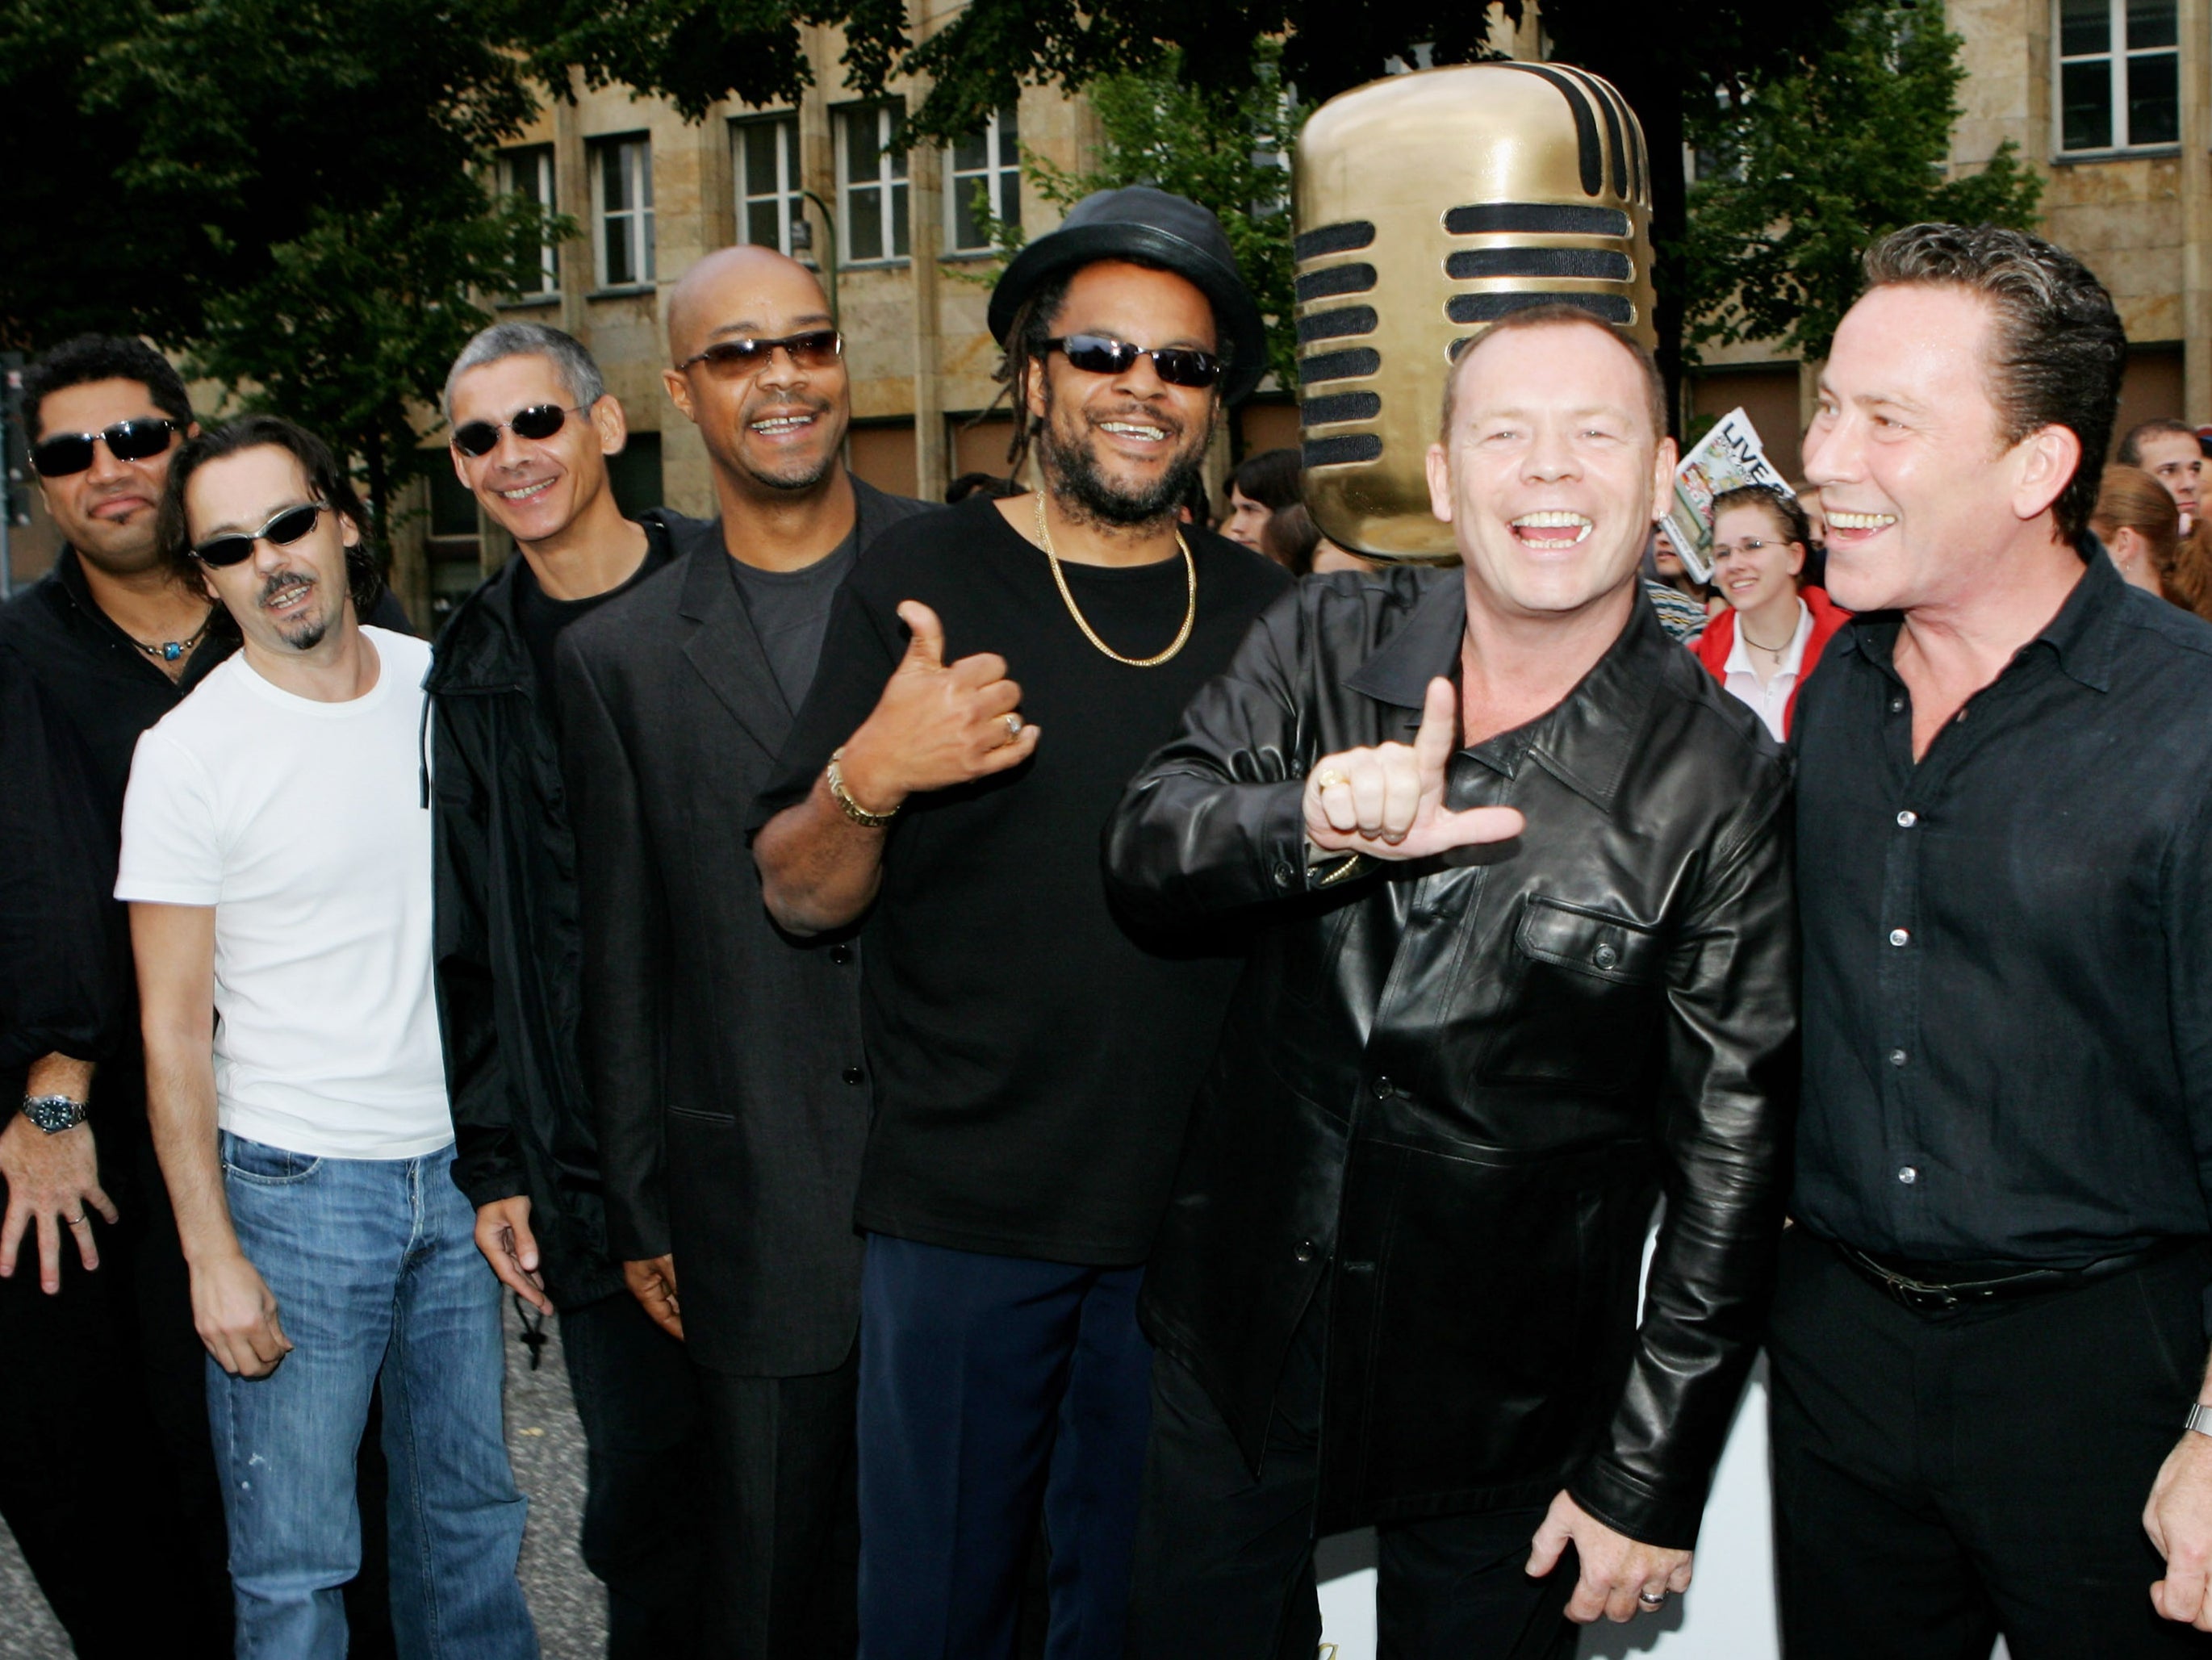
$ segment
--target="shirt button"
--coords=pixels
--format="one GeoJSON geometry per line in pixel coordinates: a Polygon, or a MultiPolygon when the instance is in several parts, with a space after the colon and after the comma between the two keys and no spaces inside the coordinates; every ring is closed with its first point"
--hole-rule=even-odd
{"type": "Polygon", "coordinates": [[[840,944],[831,948],[829,956],[834,964],[842,965],[849,963],[852,956],[851,948],[847,945],[840,944]]]}
{"type": "Polygon", "coordinates": [[[1902,713],[1905,707],[1905,700],[1902,696],[1892,697],[1888,708],[1892,713],[1902,713]]]}
{"type": "Polygon", "coordinates": [[[1897,1178],[1900,1183],[1910,1186],[1916,1183],[1919,1173],[1915,1166],[1907,1165],[1900,1168],[1897,1173],[1897,1178]]]}
{"type": "Polygon", "coordinates": [[[1903,946],[1908,944],[1911,937],[1908,930],[1901,927],[1891,930],[1887,937],[1889,943],[1895,946],[1903,946]]]}
{"type": "Polygon", "coordinates": [[[842,1074],[842,1081],[848,1085],[858,1085],[863,1081],[864,1073],[860,1066],[848,1066],[843,1069],[842,1074]]]}
{"type": "Polygon", "coordinates": [[[1917,814],[1911,810],[1903,810],[1897,814],[1896,822],[1899,827],[1907,828],[1914,827],[1917,821],[1917,814]]]}
{"type": "Polygon", "coordinates": [[[1273,879],[1279,886],[1288,887],[1293,882],[1294,873],[1291,866],[1286,862],[1279,862],[1274,866],[1273,872],[1273,879]]]}
{"type": "Polygon", "coordinates": [[[1889,1052],[1887,1058],[1890,1064],[1893,1067],[1901,1067],[1906,1065],[1908,1058],[1906,1051],[1902,1049],[1895,1049],[1889,1052]]]}
{"type": "Polygon", "coordinates": [[[1316,1247],[1311,1239],[1302,1239],[1296,1243],[1293,1252],[1295,1260],[1301,1263],[1310,1262],[1315,1257],[1316,1247]]]}
{"type": "Polygon", "coordinates": [[[1611,944],[1602,944],[1598,946],[1594,953],[1594,962],[1598,968],[1608,970],[1615,966],[1619,959],[1619,952],[1611,944]]]}
{"type": "Polygon", "coordinates": [[[1370,1085],[1371,1092],[1378,1099],[1389,1098],[1393,1090],[1393,1085],[1387,1077],[1376,1077],[1370,1085]]]}

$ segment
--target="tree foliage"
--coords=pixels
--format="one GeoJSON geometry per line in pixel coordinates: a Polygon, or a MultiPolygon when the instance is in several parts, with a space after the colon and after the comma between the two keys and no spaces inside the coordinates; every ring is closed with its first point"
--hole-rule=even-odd
{"type": "Polygon", "coordinates": [[[1716,100],[1690,122],[1689,137],[1711,171],[1691,189],[1683,265],[1693,344],[1776,339],[1815,360],[1825,356],[1837,325],[1861,289],[1861,252],[1887,231],[1918,222],[1990,222],[2027,229],[2035,226],[2041,185],[2008,140],[1981,171],[1948,175],[1944,167],[1966,72],[1959,58],[1963,41],[1943,27],[1941,12],[1865,2],[1846,15],[1840,40],[1823,56],[1716,100]]]}

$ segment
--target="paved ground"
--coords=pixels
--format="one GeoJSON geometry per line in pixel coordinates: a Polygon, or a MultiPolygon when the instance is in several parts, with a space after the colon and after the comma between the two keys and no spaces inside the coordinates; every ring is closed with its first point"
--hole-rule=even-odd
{"type": "MultiPolygon", "coordinates": [[[[520,1327],[509,1301],[507,1322],[510,1335],[506,1408],[509,1445],[518,1484],[532,1505],[520,1568],[546,1660],[594,1660],[605,1651],[604,1596],[575,1552],[584,1481],[584,1446],[568,1389],[556,1325],[546,1323],[547,1343],[538,1371],[532,1372],[522,1345],[511,1340],[520,1327]]],[[[73,1651],[49,1612],[3,1523],[0,1525],[0,1660],[68,1660],[73,1651]]]]}

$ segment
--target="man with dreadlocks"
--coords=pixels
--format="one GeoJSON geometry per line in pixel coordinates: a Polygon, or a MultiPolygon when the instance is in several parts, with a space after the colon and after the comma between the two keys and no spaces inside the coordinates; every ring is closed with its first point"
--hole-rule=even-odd
{"type": "Polygon", "coordinates": [[[1016,417],[1015,468],[1033,453],[1042,489],[901,523],[863,553],[834,610],[816,679],[754,819],[765,902],[783,927],[808,934],[869,919],[861,991],[876,1107],[856,1213],[864,1234],[860,1417],[863,1649],[871,1657],[1012,1655],[1022,1572],[1041,1504],[1050,1542],[1051,1653],[1118,1657],[1148,1415],[1149,1349],[1133,1315],[1138,1283],[1168,1195],[1189,1102],[1212,1049],[1238,963],[1226,931],[1173,936],[1138,928],[1110,909],[1101,880],[1099,836],[1121,787],[1289,579],[1262,557],[1177,519],[1224,405],[1249,392],[1265,368],[1263,325],[1215,216],[1186,199],[1140,185],[1093,194],[1009,264],[989,307],[1016,417]]]}

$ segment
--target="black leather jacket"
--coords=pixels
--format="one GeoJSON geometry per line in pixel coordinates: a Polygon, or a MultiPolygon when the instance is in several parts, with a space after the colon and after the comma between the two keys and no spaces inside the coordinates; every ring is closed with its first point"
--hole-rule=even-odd
{"type": "Polygon", "coordinates": [[[1796,1093],[1796,962],[1787,757],[1642,605],[1598,665],[1554,710],[1452,757],[1450,804],[1518,806],[1528,829],[1516,842],[1407,866],[1306,857],[1301,780],[1322,755],[1413,737],[1428,679],[1455,673],[1465,609],[1460,574],[1402,569],[1312,581],[1270,611],[1128,791],[1106,834],[1108,871],[1122,902],[1159,917],[1270,908],[1200,1099],[1141,1305],[1147,1332],[1206,1386],[1255,1468],[1288,1342],[1325,1275],[1330,1297],[1319,1529],[1546,1502],[1561,1486],[1608,1526],[1655,1545],[1688,1548],[1762,1321],[1782,1216],[1784,1134],[1796,1093]],[[1668,1201],[1638,1325],[1639,1262],[1656,1197],[1668,1201]]]}

